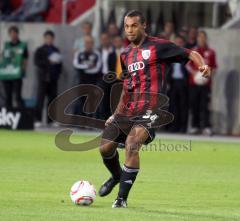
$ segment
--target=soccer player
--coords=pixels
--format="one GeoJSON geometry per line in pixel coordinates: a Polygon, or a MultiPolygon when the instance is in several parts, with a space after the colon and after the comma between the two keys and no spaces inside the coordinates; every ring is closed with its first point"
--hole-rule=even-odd
{"type": "Polygon", "coordinates": [[[121,60],[123,72],[127,74],[123,81],[123,88],[119,103],[114,113],[106,122],[100,146],[100,151],[104,164],[111,174],[111,177],[100,186],[99,194],[101,197],[108,195],[117,184],[120,183],[118,195],[112,206],[114,208],[127,207],[127,200],[129,192],[136,178],[140,168],[139,151],[142,144],[147,144],[154,139],[154,132],[152,125],[157,118],[162,118],[155,110],[159,107],[158,97],[164,92],[166,86],[165,79],[171,63],[187,63],[190,59],[202,73],[203,77],[208,77],[210,74],[210,68],[205,64],[201,55],[197,52],[182,48],[169,41],[148,36],[145,31],[146,27],[146,22],[142,13],[138,11],[134,10],[126,14],[124,21],[124,28],[126,37],[131,43],[121,55],[121,60]],[[119,143],[125,144],[125,161],[122,169],[119,162],[119,156],[117,150],[119,143]],[[138,121],[139,118],[150,121],[138,121]]]}

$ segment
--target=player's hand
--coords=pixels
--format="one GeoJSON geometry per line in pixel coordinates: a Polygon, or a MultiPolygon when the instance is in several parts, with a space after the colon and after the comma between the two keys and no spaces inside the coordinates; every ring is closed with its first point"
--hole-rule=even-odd
{"type": "Polygon", "coordinates": [[[105,126],[107,126],[112,123],[112,122],[114,119],[114,115],[110,116],[107,120],[106,119],[105,126]]]}
{"type": "Polygon", "coordinates": [[[206,78],[210,77],[211,73],[210,67],[208,65],[204,65],[199,67],[199,71],[201,72],[203,77],[206,78]]]}

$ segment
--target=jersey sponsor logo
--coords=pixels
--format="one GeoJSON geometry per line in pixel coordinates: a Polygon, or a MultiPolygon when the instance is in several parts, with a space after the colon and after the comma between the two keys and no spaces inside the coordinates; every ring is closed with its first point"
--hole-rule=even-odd
{"type": "Polygon", "coordinates": [[[142,53],[143,60],[144,58],[145,60],[149,59],[151,52],[150,50],[143,50],[142,53]]]}
{"type": "Polygon", "coordinates": [[[142,62],[136,62],[129,65],[128,66],[128,71],[130,72],[134,72],[138,70],[144,69],[145,68],[145,64],[141,61],[142,62]]]}

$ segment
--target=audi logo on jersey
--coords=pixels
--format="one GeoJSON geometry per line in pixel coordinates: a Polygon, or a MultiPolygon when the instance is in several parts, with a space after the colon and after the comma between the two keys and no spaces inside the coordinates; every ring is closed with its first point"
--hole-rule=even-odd
{"type": "Polygon", "coordinates": [[[145,64],[141,61],[142,62],[136,62],[129,65],[128,66],[128,71],[130,72],[134,72],[138,70],[144,69],[145,68],[145,64]]]}

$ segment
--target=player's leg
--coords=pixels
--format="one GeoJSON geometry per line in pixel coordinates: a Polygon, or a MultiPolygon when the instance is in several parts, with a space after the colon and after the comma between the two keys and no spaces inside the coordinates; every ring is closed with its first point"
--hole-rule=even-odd
{"type": "Polygon", "coordinates": [[[104,164],[111,174],[112,176],[115,180],[119,180],[121,175],[121,169],[119,161],[119,155],[117,149],[118,144],[114,142],[103,139],[102,139],[100,147],[100,152],[103,159],[104,164]]]}
{"type": "Polygon", "coordinates": [[[104,131],[99,150],[101,154],[103,161],[104,164],[111,174],[111,177],[106,181],[102,185],[99,190],[99,195],[101,196],[105,196],[109,194],[117,183],[119,183],[122,171],[119,160],[119,155],[117,149],[118,143],[114,142],[115,138],[118,134],[118,129],[113,125],[109,125],[104,131]]]}
{"type": "Polygon", "coordinates": [[[113,205],[113,208],[120,207],[127,207],[126,203],[128,195],[133,184],[137,176],[140,167],[139,152],[140,149],[142,144],[148,139],[149,135],[147,129],[141,126],[135,126],[130,132],[127,138],[125,145],[125,161],[122,172],[119,189],[118,196],[116,200],[113,205]]]}

